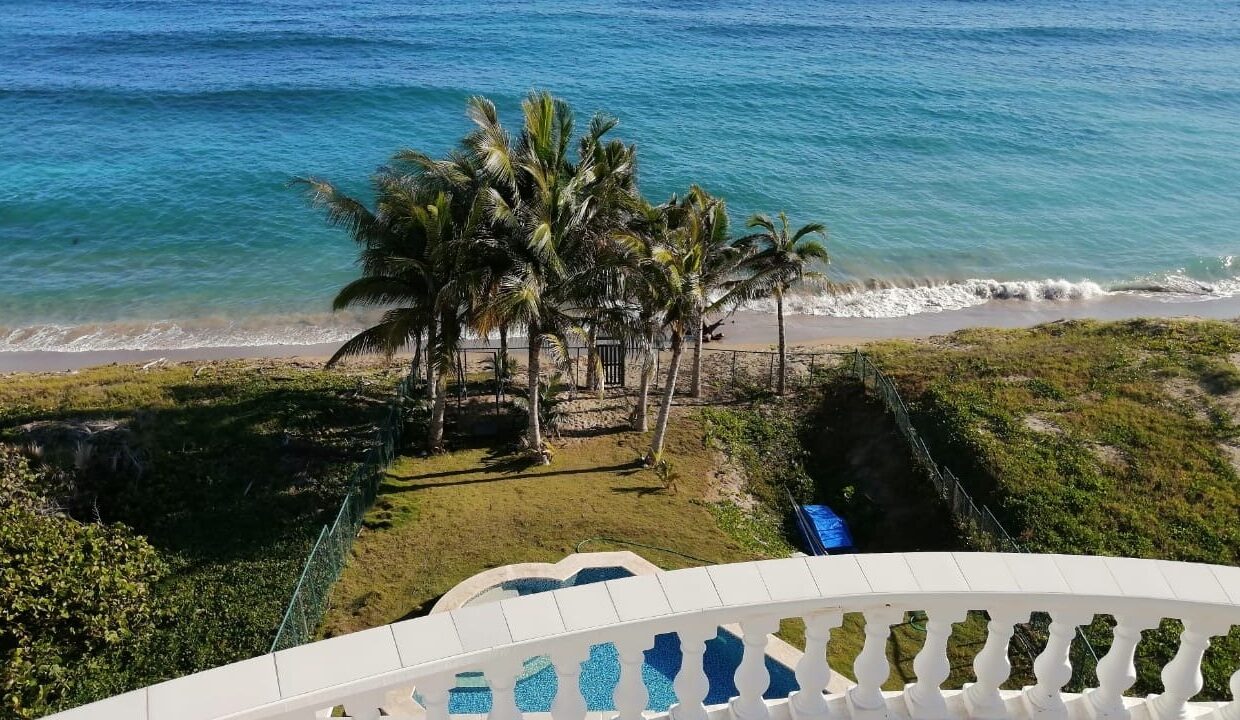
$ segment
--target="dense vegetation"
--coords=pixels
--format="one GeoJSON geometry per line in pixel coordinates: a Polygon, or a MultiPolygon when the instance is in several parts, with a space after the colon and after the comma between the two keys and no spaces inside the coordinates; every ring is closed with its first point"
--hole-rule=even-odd
{"type": "Polygon", "coordinates": [[[0,717],[26,718],[267,651],[318,524],[338,500],[346,474],[372,435],[373,424],[391,387],[393,374],[385,370],[330,372],[289,365],[218,363],[157,368],[107,367],[64,375],[7,376],[0,388],[0,686],[4,699],[0,717]]]}
{"type": "MultiPolygon", "coordinates": [[[[1240,560],[1240,478],[1237,474],[1240,397],[1240,373],[1234,361],[1240,350],[1240,325],[1217,322],[1139,320],[1119,323],[1061,322],[1026,330],[964,330],[930,342],[890,342],[871,348],[911,405],[916,421],[940,461],[955,470],[976,498],[990,506],[1012,534],[1031,551],[1136,556],[1236,565],[1240,560]]],[[[1138,690],[1153,691],[1159,687],[1158,668],[1175,653],[1179,628],[1171,622],[1145,636],[1138,690]]],[[[1215,643],[1205,662],[1206,695],[1225,697],[1227,677],[1240,653],[1240,629],[1215,643]]],[[[1109,635],[1100,619],[1092,635],[1105,647],[1109,635]]]]}
{"type": "Polygon", "coordinates": [[[424,356],[431,417],[426,446],[434,452],[442,449],[447,382],[457,350],[469,332],[487,339],[498,333],[501,357],[508,363],[508,331],[527,335],[527,452],[544,462],[551,462],[538,409],[546,353],[561,359],[571,336],[587,341],[592,376],[597,365],[593,340],[600,331],[640,349],[645,358],[633,420],[634,429],[645,430],[655,344],[669,342],[672,355],[646,462],[660,462],[685,342],[695,339],[691,393],[700,394],[702,324],[708,313],[731,309],[747,299],[770,293],[779,307],[780,393],[784,387],[786,360],[782,298],[792,284],[818,277],[810,263],[827,261],[824,226],[813,223],[793,230],[782,212],[778,222],[757,214],[748,223],[759,232],[739,238],[730,234],[725,203],[696,186],[658,206],[643,198],[637,185],[637,148],[609,137],[618,120],[598,113],[578,137],[572,108],[548,93],[535,91],[522,102],[522,125],[514,132],[504,126],[492,101],[471,97],[467,110],[474,127],[448,156],[436,159],[415,150],[401,150],[371,178],[375,196],[372,204],[346,195],[324,179],[299,179],[313,204],[326,210],[328,221],[347,230],[358,244],[361,276],[339,291],[335,307],[370,306],[386,308],[380,321],[343,345],[335,357],[413,347],[416,365],[424,356]]]}

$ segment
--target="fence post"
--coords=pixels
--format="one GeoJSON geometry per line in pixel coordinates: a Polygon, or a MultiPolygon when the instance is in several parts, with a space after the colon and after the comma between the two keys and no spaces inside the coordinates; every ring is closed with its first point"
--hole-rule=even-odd
{"type": "Polygon", "coordinates": [[[774,387],[774,354],[770,354],[769,357],[768,383],[768,387],[774,387]]]}
{"type": "Polygon", "coordinates": [[[736,380],[737,352],[733,349],[731,352],[731,387],[735,390],[736,380]]]}

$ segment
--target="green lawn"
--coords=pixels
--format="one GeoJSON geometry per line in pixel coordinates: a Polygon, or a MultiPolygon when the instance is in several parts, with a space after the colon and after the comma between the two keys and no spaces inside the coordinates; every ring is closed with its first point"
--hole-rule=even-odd
{"type": "MultiPolygon", "coordinates": [[[[333,595],[324,630],[327,635],[337,635],[425,614],[440,596],[461,581],[485,569],[520,562],[554,562],[573,552],[579,541],[602,536],[638,541],[717,563],[786,556],[791,549],[766,520],[754,521],[733,506],[705,501],[719,464],[717,452],[707,446],[702,418],[696,411],[684,410],[676,419],[669,434],[667,454],[678,474],[675,491],[666,490],[653,473],[637,464],[649,438],[634,432],[618,432],[572,441],[559,449],[551,466],[527,466],[487,449],[468,449],[425,459],[403,458],[394,465],[333,595]]],[[[916,627],[898,626],[888,650],[896,667],[887,687],[898,688],[913,678],[912,659],[925,637],[916,627]]],[[[849,615],[828,648],[831,665],[848,675],[863,640],[861,617],[849,615]]],[[[975,620],[963,626],[953,647],[954,683],[971,678],[970,664],[985,631],[975,620]]],[[[584,550],[628,549],[667,569],[702,564],[660,551],[592,541],[584,550]]],[[[798,620],[785,622],[780,635],[799,648],[803,645],[803,630],[798,620]]]]}

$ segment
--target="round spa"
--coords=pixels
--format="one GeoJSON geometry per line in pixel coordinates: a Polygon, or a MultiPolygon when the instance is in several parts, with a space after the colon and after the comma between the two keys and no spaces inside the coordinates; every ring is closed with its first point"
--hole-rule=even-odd
{"type": "MultiPolygon", "coordinates": [[[[461,584],[436,605],[434,612],[578,585],[601,582],[659,570],[632,553],[593,553],[572,556],[556,565],[530,564],[495,569],[479,575],[461,584]],[[589,567],[580,567],[587,561],[597,563],[612,562],[589,567]],[[493,580],[503,577],[509,578],[488,583],[488,577],[493,580]]],[[[675,634],[657,635],[653,647],[646,652],[642,673],[649,695],[648,710],[666,711],[676,700],[672,685],[681,663],[679,639],[675,634]]],[[[617,650],[612,643],[591,646],[589,659],[582,666],[580,689],[590,711],[614,710],[612,694],[618,682],[620,671],[617,650]]],[[[733,676],[742,656],[743,648],[740,638],[720,627],[715,638],[707,642],[704,665],[711,686],[706,704],[723,703],[737,694],[733,676]]],[[[515,686],[516,703],[523,712],[549,712],[556,693],[557,680],[549,657],[528,658],[515,686]]],[[[491,694],[482,673],[462,673],[450,695],[449,712],[454,713],[485,713],[491,709],[491,694]]],[[[765,661],[771,680],[766,697],[783,698],[797,688],[793,670],[768,655],[765,661]]]]}

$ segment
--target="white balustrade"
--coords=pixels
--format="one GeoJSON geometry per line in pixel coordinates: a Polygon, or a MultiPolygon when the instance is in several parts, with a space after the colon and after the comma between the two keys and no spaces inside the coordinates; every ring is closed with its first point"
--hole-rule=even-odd
{"type": "Polygon", "coordinates": [[[945,720],[950,716],[940,687],[950,674],[950,666],[947,655],[947,647],[953,624],[963,622],[967,615],[967,610],[957,607],[941,607],[929,609],[925,641],[921,650],[914,659],[914,669],[917,679],[916,683],[906,688],[904,696],[912,720],[945,720]]]}
{"type": "Polygon", "coordinates": [[[1187,717],[1186,711],[1189,700],[1201,691],[1204,684],[1200,668],[1205,651],[1210,646],[1210,636],[1225,634],[1231,625],[1221,623],[1201,622],[1194,619],[1185,619],[1184,629],[1180,636],[1180,645],[1175,656],[1163,669],[1161,676],[1165,691],[1148,704],[1150,715],[1156,720],[1182,720],[1187,717]]]}
{"type": "Polygon", "coordinates": [[[1211,720],[1240,720],[1240,670],[1237,670],[1230,678],[1229,688],[1231,693],[1231,702],[1219,709],[1211,716],[1211,720]]]}
{"type": "Polygon", "coordinates": [[[649,694],[642,676],[642,670],[644,662],[644,652],[653,646],[653,635],[625,633],[625,636],[614,641],[618,651],[620,670],[620,678],[614,692],[613,699],[618,715],[618,720],[641,720],[649,700],[649,694]]]}
{"type": "Polygon", "coordinates": [[[709,692],[709,680],[704,667],[704,658],[707,641],[717,636],[718,630],[714,625],[700,623],[678,631],[682,656],[682,663],[674,681],[674,688],[678,701],[668,712],[673,720],[707,720],[708,714],[704,702],[709,692]]]}
{"type": "Polygon", "coordinates": [[[550,706],[551,720],[585,720],[589,714],[578,680],[591,644],[612,642],[618,650],[621,674],[613,696],[617,720],[723,720],[728,711],[735,720],[893,720],[906,714],[912,720],[1240,720],[1240,671],[1230,676],[1231,702],[1206,704],[1195,699],[1203,685],[1200,666],[1211,639],[1240,625],[1240,568],[1117,558],[954,553],[788,558],[750,566],[675,571],[553,591],[543,598],[461,608],[334,638],[198,673],[55,715],[56,720],[312,720],[341,705],[352,718],[406,717],[450,720],[449,693],[458,672],[483,671],[493,702],[487,720],[523,720],[514,695],[525,657],[550,656],[559,689],[550,706]],[[1185,625],[1176,654],[1162,669],[1163,693],[1149,699],[1126,696],[1136,678],[1134,664],[1143,632],[1163,618],[1179,619],[1185,625]],[[806,653],[793,664],[800,689],[787,698],[763,699],[771,681],[766,666],[769,635],[786,616],[805,619],[806,653]],[[1100,614],[1117,618],[1110,649],[1097,667],[1098,687],[1079,694],[1061,692],[1072,676],[1070,652],[1077,628],[1100,614]],[[707,641],[727,623],[740,623],[744,650],[734,676],[738,694],[727,706],[706,706],[710,689],[703,661],[707,641]],[[678,699],[667,714],[646,713],[649,695],[642,676],[644,655],[657,633],[678,633],[683,660],[672,686],[678,699]],[[949,676],[947,650],[953,627],[970,609],[990,613],[986,642],[972,663],[977,680],[955,698],[941,688],[949,676]],[[881,690],[891,671],[886,653],[892,626],[915,609],[928,613],[925,642],[912,663],[917,681],[894,693],[881,690]],[[1000,689],[1010,681],[1009,649],[1015,625],[1027,622],[1031,612],[1050,612],[1050,635],[1034,663],[1035,684],[1020,691],[1000,689]],[[864,644],[853,666],[857,684],[841,695],[825,694],[833,676],[826,655],[831,634],[848,611],[865,617],[864,644]]]}
{"type": "Polygon", "coordinates": [[[768,635],[777,631],[779,627],[779,620],[776,616],[742,620],[741,627],[743,634],[743,655],[735,674],[734,679],[739,695],[731,701],[731,707],[734,718],[738,720],[766,720],[770,715],[763,696],[770,684],[769,673],[765,665],[766,657],[765,652],[768,640],[768,635]]]}
{"type": "Polygon", "coordinates": [[[1034,661],[1034,671],[1037,684],[1023,690],[1029,716],[1038,720],[1068,720],[1068,711],[1061,694],[1062,689],[1072,678],[1072,668],[1070,656],[1072,643],[1075,638],[1078,626],[1090,622],[1093,614],[1079,611],[1056,610],[1051,612],[1052,621],[1049,628],[1049,638],[1045,648],[1034,661]]]}
{"type": "Polygon", "coordinates": [[[881,687],[891,673],[886,651],[891,626],[901,622],[904,614],[901,610],[885,607],[865,611],[865,638],[863,648],[854,662],[854,673],[858,683],[846,693],[853,717],[859,720],[882,720],[889,716],[881,687]]]}
{"type": "Polygon", "coordinates": [[[1085,708],[1095,720],[1128,720],[1130,713],[1123,703],[1123,695],[1136,681],[1135,653],[1143,631],[1157,627],[1159,618],[1123,614],[1117,617],[1117,624],[1113,632],[1113,640],[1110,650],[1098,663],[1096,670],[1099,686],[1086,694],[1090,702],[1085,708]]]}
{"type": "Polygon", "coordinates": [[[1017,609],[998,609],[990,612],[986,644],[974,659],[974,670],[977,682],[966,688],[963,694],[965,706],[971,718],[978,720],[1007,720],[1011,717],[1000,690],[1003,683],[1007,681],[1011,671],[1008,649],[1017,624],[1029,622],[1030,612],[1017,609]]]}
{"type": "Polygon", "coordinates": [[[515,699],[515,685],[516,679],[523,669],[523,663],[517,655],[511,654],[497,658],[483,668],[485,676],[490,687],[492,698],[492,706],[486,720],[520,720],[522,716],[515,699]]]}
{"type": "Polygon", "coordinates": [[[455,683],[455,677],[451,674],[440,674],[423,678],[416,687],[416,692],[420,695],[425,712],[425,720],[449,720],[449,693],[455,683]]]}
{"type": "Polygon", "coordinates": [[[837,611],[812,613],[803,618],[805,625],[805,641],[804,654],[797,664],[795,675],[800,689],[789,696],[789,708],[794,720],[828,720],[830,713],[824,694],[831,679],[832,673],[827,661],[826,653],[831,631],[842,624],[843,614],[837,611]]]}
{"type": "Polygon", "coordinates": [[[588,659],[590,650],[588,645],[578,643],[563,645],[552,652],[551,657],[557,680],[557,691],[551,709],[552,720],[584,720],[587,710],[587,704],[581,692],[579,685],[582,664],[588,659]]]}

